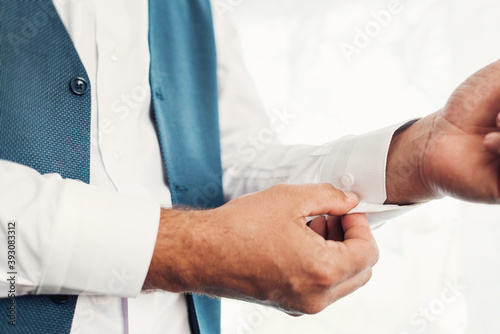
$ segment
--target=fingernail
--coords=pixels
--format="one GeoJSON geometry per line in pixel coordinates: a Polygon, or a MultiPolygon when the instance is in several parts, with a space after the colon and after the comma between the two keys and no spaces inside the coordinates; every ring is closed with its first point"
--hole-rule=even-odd
{"type": "Polygon", "coordinates": [[[346,196],[347,197],[352,200],[357,200],[355,201],[359,200],[359,199],[358,195],[352,192],[347,191],[343,191],[346,196]]]}

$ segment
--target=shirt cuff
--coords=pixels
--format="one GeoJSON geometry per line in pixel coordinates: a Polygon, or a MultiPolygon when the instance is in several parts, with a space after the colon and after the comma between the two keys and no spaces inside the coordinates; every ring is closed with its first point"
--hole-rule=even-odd
{"type": "Polygon", "coordinates": [[[319,172],[319,182],[330,183],[339,189],[353,192],[359,195],[361,202],[356,208],[350,211],[350,213],[360,212],[369,213],[372,228],[379,226],[383,220],[395,217],[410,208],[396,205],[383,205],[386,199],[386,166],[389,147],[394,133],[408,121],[404,121],[363,135],[355,136],[347,136],[331,143],[319,172]]]}
{"type": "Polygon", "coordinates": [[[111,295],[123,297],[135,297],[140,293],[148,271],[156,241],[161,209],[158,203],[132,197],[72,180],[64,180],[65,184],[61,205],[55,221],[52,241],[45,264],[37,294],[88,294],[111,295]]]}

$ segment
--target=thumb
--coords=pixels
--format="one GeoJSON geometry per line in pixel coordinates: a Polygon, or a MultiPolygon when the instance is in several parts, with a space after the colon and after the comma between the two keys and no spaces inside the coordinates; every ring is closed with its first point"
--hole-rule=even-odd
{"type": "Polygon", "coordinates": [[[325,214],[337,216],[344,215],[356,206],[359,202],[359,197],[355,194],[351,192],[345,192],[338,189],[328,183],[321,184],[314,184],[300,185],[304,190],[297,193],[301,194],[300,203],[302,204],[303,214],[304,217],[325,214]]]}

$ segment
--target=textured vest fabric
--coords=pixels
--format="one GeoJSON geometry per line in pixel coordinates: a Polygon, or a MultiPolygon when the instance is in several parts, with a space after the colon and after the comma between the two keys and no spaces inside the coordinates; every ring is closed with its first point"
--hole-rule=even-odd
{"type": "Polygon", "coordinates": [[[0,0],[0,158],[27,165],[42,173],[58,172],[64,177],[89,182],[90,146],[90,113],[91,103],[90,88],[86,94],[76,95],[70,89],[70,81],[75,78],[84,78],[88,84],[89,79],[69,36],[50,0],[0,0]]]}
{"type": "MultiPolygon", "coordinates": [[[[64,177],[89,182],[91,97],[89,88],[75,92],[71,85],[77,77],[90,84],[88,77],[70,38],[50,0],[0,0],[0,158],[27,165],[42,173],[59,173],[64,177]]],[[[209,0],[150,0],[150,37],[151,68],[150,75],[153,104],[163,159],[166,166],[173,203],[201,207],[215,207],[223,204],[218,119],[215,46],[209,0]]],[[[10,326],[4,318],[0,323],[0,333],[70,333],[77,296],[24,296],[16,298],[16,327],[10,326]]],[[[203,296],[186,295],[192,333],[213,334],[220,332],[220,301],[203,296]]],[[[0,299],[0,309],[5,310],[10,306],[11,299],[0,299]]]]}
{"type": "MultiPolygon", "coordinates": [[[[73,78],[83,78],[89,83],[86,72],[72,43],[51,1],[47,0],[0,0],[0,158],[16,162],[33,168],[42,173],[59,173],[64,177],[89,182],[91,97],[90,91],[85,94],[77,95],[72,92],[69,85],[73,78]]],[[[0,326],[0,333],[69,333],[76,303],[77,296],[24,296],[15,298],[16,314],[15,327],[8,324],[5,316],[1,317],[0,326]]],[[[11,299],[0,299],[0,307],[3,315],[10,306],[11,299]]]]}

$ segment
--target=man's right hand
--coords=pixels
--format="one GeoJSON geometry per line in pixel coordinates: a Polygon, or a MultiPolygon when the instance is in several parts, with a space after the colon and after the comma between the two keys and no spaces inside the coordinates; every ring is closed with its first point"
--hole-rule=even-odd
{"type": "MultiPolygon", "coordinates": [[[[175,292],[191,292],[250,301],[275,307],[294,315],[318,313],[332,303],[362,286],[370,279],[372,266],[378,261],[378,250],[364,214],[347,215],[339,218],[344,232],[343,241],[328,240],[327,233],[317,233],[306,225],[306,217],[318,215],[342,216],[357,205],[359,198],[353,194],[346,195],[329,184],[291,185],[282,184],[264,191],[243,196],[227,203],[219,208],[210,210],[163,210],[156,244],[150,268],[143,289],[158,289],[175,292]]],[[[317,218],[313,224],[320,227],[322,218],[317,218]]]]}

